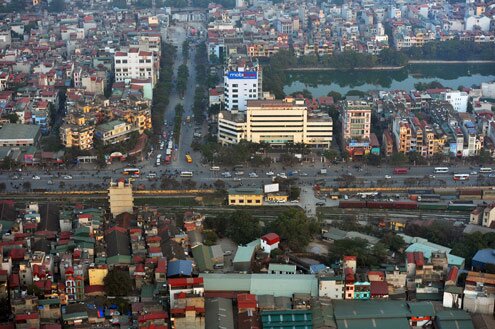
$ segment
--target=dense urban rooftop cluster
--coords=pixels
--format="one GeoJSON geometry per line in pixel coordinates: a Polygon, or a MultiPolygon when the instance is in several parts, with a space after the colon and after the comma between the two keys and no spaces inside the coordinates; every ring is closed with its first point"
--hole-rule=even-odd
{"type": "MultiPolygon", "coordinates": [[[[440,327],[453,325],[462,328],[479,328],[485,316],[493,313],[495,298],[494,249],[480,249],[471,261],[471,268],[465,269],[465,259],[451,254],[451,249],[424,239],[403,234],[406,221],[390,219],[383,225],[405,240],[404,258],[389,256],[388,262],[372,269],[356,256],[346,256],[334,263],[321,262],[312,256],[293,254],[279,235],[269,232],[244,245],[221,242],[206,243],[205,216],[191,209],[180,215],[180,226],[175,216],[170,216],[154,207],[134,207],[132,187],[122,180],[109,186],[109,207],[92,208],[82,204],[22,203],[5,200],[0,203],[0,218],[2,262],[0,273],[0,293],[3,303],[10,303],[12,314],[8,323],[0,324],[0,328],[44,328],[112,326],[143,328],[259,328],[303,326],[307,328],[355,328],[401,324],[401,328],[411,328],[433,323],[440,327]]],[[[373,249],[380,239],[364,233],[330,228],[320,236],[329,244],[356,239],[373,249]]],[[[491,218],[494,207],[483,210],[491,218]]]]}
{"type": "Polygon", "coordinates": [[[269,57],[281,50],[293,49],[297,56],[308,55],[328,55],[349,50],[377,55],[382,49],[392,47],[399,49],[414,47],[420,47],[431,41],[443,41],[453,39],[481,42],[494,42],[493,21],[494,9],[489,2],[467,1],[463,3],[452,3],[445,1],[428,2],[424,1],[364,1],[348,1],[338,4],[331,2],[286,1],[274,4],[268,1],[256,1],[252,7],[243,1],[236,1],[236,9],[226,9],[219,5],[210,4],[209,8],[208,42],[210,53],[219,57],[224,50],[226,54],[237,53],[245,53],[253,57],[269,57]]]}

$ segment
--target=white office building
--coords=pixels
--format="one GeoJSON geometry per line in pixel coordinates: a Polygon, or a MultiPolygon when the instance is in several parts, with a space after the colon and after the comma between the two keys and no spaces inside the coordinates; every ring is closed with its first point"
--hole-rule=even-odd
{"type": "Polygon", "coordinates": [[[224,78],[224,97],[226,110],[231,111],[238,111],[242,112],[246,111],[247,101],[261,99],[262,93],[262,73],[261,66],[256,62],[251,62],[245,58],[231,59],[225,71],[224,78]]]}
{"type": "Polygon", "coordinates": [[[153,52],[141,50],[137,48],[130,48],[128,52],[120,51],[116,51],[114,58],[115,82],[124,82],[128,83],[133,79],[143,80],[150,79],[154,87],[157,82],[159,77],[159,65],[157,55],[156,58],[153,52]]]}
{"type": "Polygon", "coordinates": [[[466,92],[456,91],[450,91],[445,93],[444,98],[444,99],[452,105],[453,109],[457,112],[466,112],[468,103],[469,96],[466,92]]]}
{"type": "Polygon", "coordinates": [[[326,148],[330,146],[333,138],[333,120],[326,113],[318,111],[309,111],[305,105],[303,100],[297,100],[290,98],[283,100],[248,100],[246,112],[242,113],[223,111],[219,114],[218,127],[218,141],[223,144],[235,144],[245,140],[256,143],[265,143],[282,146],[288,143],[296,144],[300,143],[309,145],[313,147],[326,148]]]}

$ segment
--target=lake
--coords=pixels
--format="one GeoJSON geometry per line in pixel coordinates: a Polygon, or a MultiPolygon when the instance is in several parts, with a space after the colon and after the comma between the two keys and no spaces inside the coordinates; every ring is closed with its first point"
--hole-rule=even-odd
{"type": "Polygon", "coordinates": [[[443,86],[456,89],[460,86],[470,87],[474,85],[479,85],[483,82],[488,82],[495,81],[495,64],[411,64],[400,70],[380,71],[365,70],[357,71],[322,71],[288,72],[288,76],[289,84],[284,86],[284,92],[288,94],[305,89],[309,90],[314,97],[325,96],[331,91],[336,91],[344,95],[351,90],[359,90],[365,92],[371,90],[392,90],[399,89],[408,91],[414,89],[414,84],[418,82],[424,82],[439,81],[443,86]]]}

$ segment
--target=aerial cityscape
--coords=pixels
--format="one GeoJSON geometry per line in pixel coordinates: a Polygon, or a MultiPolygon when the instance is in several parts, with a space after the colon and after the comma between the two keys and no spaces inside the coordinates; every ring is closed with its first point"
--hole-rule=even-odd
{"type": "Polygon", "coordinates": [[[429,329],[495,329],[495,2],[483,0],[271,0],[0,0],[0,329],[116,328],[179,329],[429,329]]]}

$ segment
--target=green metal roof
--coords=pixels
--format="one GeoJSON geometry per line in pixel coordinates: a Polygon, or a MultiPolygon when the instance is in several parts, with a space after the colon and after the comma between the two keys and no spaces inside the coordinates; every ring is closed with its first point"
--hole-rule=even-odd
{"type": "Polygon", "coordinates": [[[60,304],[60,302],[59,298],[51,298],[49,299],[42,299],[38,301],[38,304],[41,305],[53,305],[60,304]]]}
{"type": "Polygon", "coordinates": [[[433,304],[429,301],[425,301],[423,302],[408,302],[410,313],[414,316],[419,316],[417,317],[424,316],[435,316],[435,310],[433,304]]]}
{"type": "Polygon", "coordinates": [[[113,130],[117,125],[123,124],[126,122],[119,120],[114,120],[112,121],[98,125],[96,128],[98,131],[102,131],[105,132],[113,130]]]}
{"type": "Polygon", "coordinates": [[[408,319],[404,317],[405,318],[381,318],[359,319],[346,319],[336,320],[338,328],[349,329],[404,329],[411,329],[408,319]]]}
{"type": "Polygon", "coordinates": [[[40,127],[36,125],[17,124],[7,123],[9,124],[4,124],[0,130],[0,140],[9,140],[30,139],[34,139],[38,135],[40,131],[40,127]]]}
{"type": "Polygon", "coordinates": [[[469,314],[462,310],[448,309],[450,310],[439,311],[436,318],[435,322],[437,323],[439,329],[460,329],[458,328],[467,329],[474,329],[473,323],[469,314]]]}
{"type": "Polygon", "coordinates": [[[204,278],[204,284],[205,290],[212,291],[248,291],[252,294],[259,295],[263,295],[270,294],[276,296],[292,297],[293,293],[309,293],[315,298],[318,294],[318,283],[317,279],[314,275],[296,274],[234,274],[226,273],[222,274],[216,273],[201,273],[200,276],[204,278]]]}
{"type": "Polygon", "coordinates": [[[107,264],[111,265],[116,264],[131,264],[132,258],[131,256],[123,255],[115,255],[117,256],[108,257],[106,260],[107,264]]]}
{"type": "Polygon", "coordinates": [[[155,288],[154,285],[152,285],[148,284],[141,287],[141,298],[152,298],[154,293],[155,288]]]}
{"type": "Polygon", "coordinates": [[[213,269],[213,265],[211,251],[209,247],[204,245],[199,245],[192,248],[192,251],[194,259],[194,260],[200,271],[211,270],[213,269]]]}
{"type": "Polygon", "coordinates": [[[282,311],[261,311],[261,317],[263,328],[292,328],[303,328],[312,329],[312,314],[311,310],[286,310],[282,311]]]}
{"type": "Polygon", "coordinates": [[[255,246],[239,246],[235,255],[233,262],[236,263],[250,262],[253,256],[255,250],[255,246]]]}
{"type": "Polygon", "coordinates": [[[372,300],[363,301],[359,300],[348,300],[344,301],[338,300],[333,300],[334,308],[334,315],[337,320],[342,319],[356,319],[389,318],[406,318],[409,313],[405,301],[396,301],[386,300],[382,301],[372,300]]]}
{"type": "Polygon", "coordinates": [[[268,268],[270,273],[272,271],[279,272],[296,272],[296,265],[286,264],[284,264],[270,263],[268,268]]]}
{"type": "Polygon", "coordinates": [[[228,194],[231,195],[263,195],[263,190],[260,188],[230,188],[232,189],[228,189],[228,194]]]}

